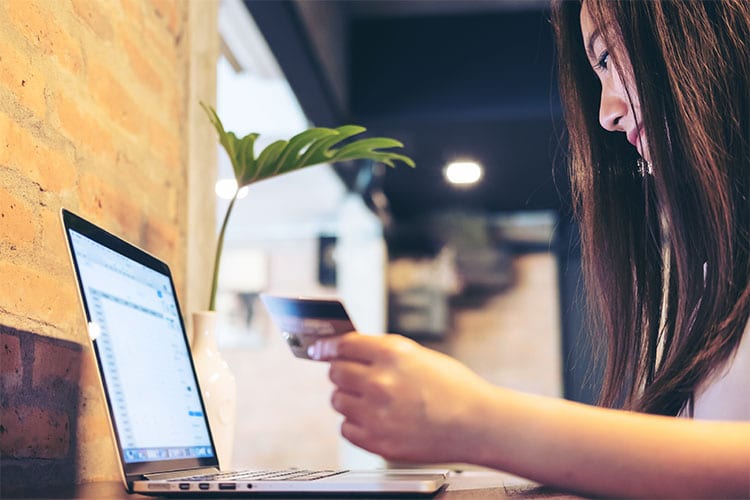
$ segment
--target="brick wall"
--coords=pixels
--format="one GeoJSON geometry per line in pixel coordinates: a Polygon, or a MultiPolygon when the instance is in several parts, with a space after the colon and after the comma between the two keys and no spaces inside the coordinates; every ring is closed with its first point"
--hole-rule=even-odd
{"type": "MultiPolygon", "coordinates": [[[[40,485],[63,487],[73,484],[79,462],[75,451],[78,447],[77,426],[86,423],[101,428],[91,417],[102,419],[97,402],[80,403],[79,380],[81,376],[82,348],[78,343],[45,337],[0,325],[0,388],[2,392],[2,403],[0,407],[0,449],[2,453],[0,474],[0,496],[4,498],[17,492],[36,493],[25,486],[37,478],[40,485]]],[[[111,469],[114,465],[111,448],[105,446],[97,454],[103,464],[111,469]]]]}
{"type": "MultiPolygon", "coordinates": [[[[187,271],[188,139],[188,123],[193,118],[188,29],[189,3],[178,0],[3,0],[0,4],[0,252],[0,482],[5,492],[38,474],[53,484],[118,478],[114,452],[93,364],[59,219],[59,208],[67,207],[150,251],[171,265],[180,294],[184,296],[187,271]]],[[[206,136],[209,145],[216,137],[206,136]]]]}

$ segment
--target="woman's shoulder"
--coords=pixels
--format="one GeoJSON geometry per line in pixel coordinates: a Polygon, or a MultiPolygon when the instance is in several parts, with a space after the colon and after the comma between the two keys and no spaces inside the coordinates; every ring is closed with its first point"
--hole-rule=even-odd
{"type": "Polygon", "coordinates": [[[715,375],[700,386],[696,392],[693,407],[693,417],[697,419],[716,420],[750,420],[750,320],[745,328],[739,345],[733,356],[727,362],[715,375]]]}

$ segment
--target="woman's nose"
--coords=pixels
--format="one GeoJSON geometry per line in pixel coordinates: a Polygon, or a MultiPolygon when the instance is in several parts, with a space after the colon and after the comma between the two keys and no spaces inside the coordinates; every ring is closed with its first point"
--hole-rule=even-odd
{"type": "Polygon", "coordinates": [[[622,121],[629,109],[626,99],[620,93],[615,91],[607,86],[603,86],[601,95],[599,115],[599,120],[602,127],[609,131],[625,131],[622,121]]]}

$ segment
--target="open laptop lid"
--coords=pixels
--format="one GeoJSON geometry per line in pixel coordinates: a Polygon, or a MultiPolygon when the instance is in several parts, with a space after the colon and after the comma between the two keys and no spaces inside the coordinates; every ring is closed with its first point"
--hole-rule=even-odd
{"type": "Polygon", "coordinates": [[[127,484],[144,474],[218,466],[218,461],[196,376],[171,274],[166,263],[64,209],[62,219],[105,395],[120,460],[127,484]]]}

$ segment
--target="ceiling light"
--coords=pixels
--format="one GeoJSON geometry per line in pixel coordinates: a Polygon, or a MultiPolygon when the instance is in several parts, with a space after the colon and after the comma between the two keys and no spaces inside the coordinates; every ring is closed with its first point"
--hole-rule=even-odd
{"type": "Polygon", "coordinates": [[[481,178],[483,174],[483,168],[479,163],[472,161],[456,161],[448,164],[444,170],[444,174],[449,183],[457,185],[471,185],[477,183],[481,178]]]}
{"type": "MultiPolygon", "coordinates": [[[[220,199],[231,200],[237,191],[237,183],[235,179],[231,178],[217,180],[215,187],[215,192],[220,199]]],[[[242,187],[237,194],[237,198],[241,199],[247,195],[248,187],[242,187]]]]}

